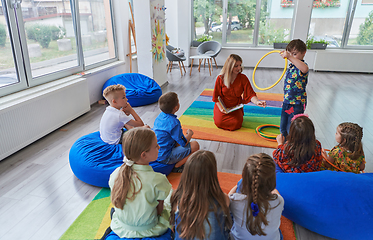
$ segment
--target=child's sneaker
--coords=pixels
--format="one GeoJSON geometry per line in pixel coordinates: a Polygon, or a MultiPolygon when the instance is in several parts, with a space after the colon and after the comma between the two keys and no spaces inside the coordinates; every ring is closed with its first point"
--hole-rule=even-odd
{"type": "Polygon", "coordinates": [[[176,168],[174,167],[172,170],[172,172],[178,173],[182,173],[184,168],[184,166],[185,164],[181,166],[176,168]]]}

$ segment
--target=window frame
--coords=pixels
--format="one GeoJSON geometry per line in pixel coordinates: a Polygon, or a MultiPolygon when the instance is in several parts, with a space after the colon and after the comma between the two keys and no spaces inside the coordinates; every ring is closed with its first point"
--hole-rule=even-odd
{"type": "Polygon", "coordinates": [[[0,97],[7,95],[39,85],[72,75],[114,62],[119,60],[118,53],[117,38],[115,28],[115,19],[113,5],[113,0],[109,0],[111,26],[111,30],[113,39],[114,51],[115,57],[94,63],[89,65],[85,65],[82,41],[81,35],[82,36],[80,23],[79,6],[79,0],[70,0],[71,12],[74,32],[76,40],[76,49],[77,65],[35,77],[32,76],[31,62],[30,63],[24,24],[21,5],[19,4],[18,8],[14,9],[13,6],[9,6],[10,2],[11,1],[3,0],[4,15],[8,30],[12,48],[13,58],[15,64],[16,74],[18,77],[18,82],[7,85],[0,88],[0,97]]]}

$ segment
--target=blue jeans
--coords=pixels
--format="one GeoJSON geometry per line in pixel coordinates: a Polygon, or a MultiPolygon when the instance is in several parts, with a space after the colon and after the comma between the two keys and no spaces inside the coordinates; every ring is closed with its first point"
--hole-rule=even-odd
{"type": "Polygon", "coordinates": [[[191,147],[189,142],[185,147],[179,146],[176,147],[172,149],[172,151],[169,157],[166,159],[162,161],[158,161],[165,164],[175,164],[180,161],[186,157],[190,154],[191,154],[191,147]]]}
{"type": "MultiPolygon", "coordinates": [[[[225,218],[222,212],[220,210],[217,215],[219,219],[217,219],[214,212],[210,211],[208,214],[208,219],[211,225],[211,229],[207,222],[206,220],[201,228],[202,227],[206,228],[205,229],[206,238],[203,240],[228,240],[229,238],[229,230],[225,230],[225,218]]],[[[178,212],[176,212],[175,217],[176,221],[175,232],[175,240],[183,240],[185,239],[180,238],[179,234],[177,231],[177,227],[180,222],[180,220],[178,212]]],[[[195,238],[191,240],[198,240],[195,238]]]]}
{"type": "Polygon", "coordinates": [[[289,132],[290,127],[291,123],[291,120],[294,116],[295,115],[304,113],[305,107],[304,105],[300,104],[291,104],[283,103],[281,115],[280,127],[280,131],[282,135],[286,138],[289,132]]]}

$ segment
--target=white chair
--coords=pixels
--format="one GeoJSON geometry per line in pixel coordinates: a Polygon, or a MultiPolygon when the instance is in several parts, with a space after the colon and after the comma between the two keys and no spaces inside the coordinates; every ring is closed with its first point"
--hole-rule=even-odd
{"type": "Polygon", "coordinates": [[[222,48],[221,44],[219,42],[215,41],[207,41],[205,42],[204,42],[197,47],[197,50],[198,54],[202,54],[210,56],[214,61],[216,66],[216,68],[218,68],[215,57],[219,54],[222,48]]]}

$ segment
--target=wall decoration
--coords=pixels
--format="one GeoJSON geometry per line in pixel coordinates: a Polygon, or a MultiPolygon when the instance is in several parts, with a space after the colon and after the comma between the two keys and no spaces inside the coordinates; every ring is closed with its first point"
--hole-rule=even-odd
{"type": "Polygon", "coordinates": [[[153,28],[152,37],[152,50],[153,56],[155,61],[160,61],[164,59],[165,57],[165,33],[164,28],[161,28],[160,25],[159,20],[155,20],[155,28],[153,28]]]}
{"type": "Polygon", "coordinates": [[[150,3],[150,10],[152,34],[152,50],[153,58],[155,62],[160,62],[164,60],[165,58],[165,43],[166,39],[165,30],[165,12],[166,8],[164,5],[164,0],[151,0],[150,3]]]}

